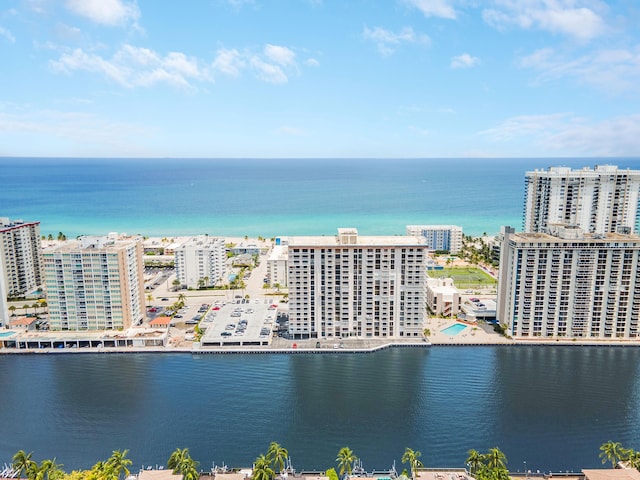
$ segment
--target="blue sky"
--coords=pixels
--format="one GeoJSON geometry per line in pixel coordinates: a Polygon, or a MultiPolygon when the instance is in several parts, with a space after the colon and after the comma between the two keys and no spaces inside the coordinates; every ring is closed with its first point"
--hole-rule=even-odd
{"type": "Polygon", "coordinates": [[[348,0],[4,0],[0,6],[0,156],[276,157],[514,157],[640,156],[640,4],[635,0],[348,0]]]}

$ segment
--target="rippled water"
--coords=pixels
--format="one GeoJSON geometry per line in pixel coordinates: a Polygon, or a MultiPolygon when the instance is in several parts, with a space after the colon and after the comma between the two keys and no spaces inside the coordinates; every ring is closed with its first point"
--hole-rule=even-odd
{"type": "Polygon", "coordinates": [[[20,449],[34,452],[37,459],[55,457],[69,469],[90,466],[116,449],[128,448],[135,467],[164,462],[176,447],[188,447],[204,469],[223,461],[232,466],[248,466],[274,439],[288,448],[295,467],[325,469],[335,465],[336,453],[343,446],[351,447],[367,469],[389,468],[395,459],[399,470],[402,453],[407,446],[421,451],[426,466],[463,466],[467,450],[500,446],[507,455],[512,470],[522,469],[524,460],[529,468],[548,471],[600,466],[598,446],[611,439],[636,448],[640,447],[640,393],[638,369],[640,349],[583,347],[433,347],[429,349],[394,349],[369,355],[195,355],[188,354],[0,356],[0,465],[20,449]]]}

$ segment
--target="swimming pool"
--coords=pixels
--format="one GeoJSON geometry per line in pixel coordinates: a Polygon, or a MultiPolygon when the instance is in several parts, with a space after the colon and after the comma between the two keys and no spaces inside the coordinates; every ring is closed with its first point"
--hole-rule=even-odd
{"type": "Polygon", "coordinates": [[[4,332],[0,332],[0,338],[5,337],[7,337],[12,335],[16,332],[11,331],[8,331],[4,332]]]}
{"type": "Polygon", "coordinates": [[[468,325],[466,325],[458,323],[455,324],[450,326],[440,331],[444,334],[450,336],[454,336],[458,334],[468,327],[466,326],[468,325]]]}

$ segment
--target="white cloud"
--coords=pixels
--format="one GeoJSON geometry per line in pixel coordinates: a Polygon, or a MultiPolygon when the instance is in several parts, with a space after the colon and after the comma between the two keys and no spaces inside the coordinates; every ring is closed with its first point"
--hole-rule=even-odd
{"type": "Polygon", "coordinates": [[[280,66],[271,64],[264,61],[260,58],[255,56],[251,58],[249,63],[256,73],[256,76],[260,79],[266,82],[276,84],[288,83],[288,77],[280,67],[280,66]]]}
{"type": "Polygon", "coordinates": [[[287,66],[295,64],[295,53],[290,49],[286,47],[267,44],[264,48],[264,53],[267,58],[276,63],[280,65],[287,66]]]}
{"type": "Polygon", "coordinates": [[[449,19],[456,19],[456,13],[451,0],[399,0],[404,4],[413,8],[415,8],[422,12],[427,17],[439,17],[449,19]]]}
{"type": "Polygon", "coordinates": [[[494,8],[485,9],[482,15],[485,22],[494,27],[500,29],[513,26],[525,29],[531,29],[536,28],[554,33],[566,35],[580,41],[588,41],[603,34],[608,29],[602,15],[607,11],[606,5],[599,0],[494,0],[494,8]]]}
{"type": "Polygon", "coordinates": [[[9,30],[0,26],[0,37],[4,37],[5,38],[11,43],[15,43],[16,41],[15,37],[14,36],[9,30]]]}
{"type": "Polygon", "coordinates": [[[613,95],[626,91],[637,91],[640,84],[640,44],[630,49],[605,49],[595,50],[576,58],[571,58],[550,48],[541,49],[521,59],[519,63],[521,67],[539,71],[537,81],[541,82],[555,80],[563,78],[571,78],[581,83],[593,85],[613,95]]]}
{"type": "Polygon", "coordinates": [[[468,54],[469,53],[465,53],[457,56],[452,57],[450,66],[454,69],[466,68],[470,68],[476,66],[480,64],[480,60],[478,57],[474,57],[468,54]]]}
{"type": "Polygon", "coordinates": [[[489,138],[495,142],[502,143],[514,142],[519,144],[525,139],[531,139],[540,147],[550,154],[600,156],[640,156],[640,114],[636,114],[609,119],[594,121],[566,113],[557,114],[520,116],[508,119],[495,127],[479,133],[489,138]]]}
{"type": "Polygon", "coordinates": [[[318,67],[320,66],[320,62],[317,60],[313,58],[309,58],[304,62],[305,64],[306,65],[310,67],[318,67]]]}
{"type": "Polygon", "coordinates": [[[161,83],[165,83],[172,86],[186,88],[192,88],[192,80],[210,81],[209,73],[206,68],[200,66],[197,59],[188,57],[182,53],[172,52],[163,57],[149,49],[136,47],[129,45],[125,45],[116,52],[110,60],[93,53],[88,53],[79,48],[62,55],[59,60],[49,62],[54,71],[68,73],[78,70],[82,70],[101,74],[121,85],[129,88],[142,86],[146,87],[161,83]]]}
{"type": "Polygon", "coordinates": [[[416,34],[411,27],[404,27],[401,31],[397,33],[378,27],[371,29],[365,26],[362,34],[364,39],[375,43],[379,52],[384,56],[388,56],[394,53],[399,46],[404,43],[411,43],[429,45],[430,41],[428,36],[421,34],[416,34]]]}
{"type": "Polygon", "coordinates": [[[220,49],[217,54],[212,66],[215,70],[230,76],[238,76],[246,64],[239,51],[235,49],[220,49]]]}
{"type": "Polygon", "coordinates": [[[86,18],[97,24],[112,26],[117,26],[126,24],[130,22],[135,23],[140,16],[140,12],[135,1],[111,0],[66,0],[67,8],[75,14],[86,18]]]}

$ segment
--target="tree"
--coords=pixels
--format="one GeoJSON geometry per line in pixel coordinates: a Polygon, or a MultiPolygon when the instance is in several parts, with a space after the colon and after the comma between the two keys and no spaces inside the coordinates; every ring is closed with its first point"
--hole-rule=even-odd
{"type": "Polygon", "coordinates": [[[183,306],[186,299],[186,295],[182,293],[180,293],[177,298],[178,300],[178,302],[182,303],[183,306]]]}
{"type": "Polygon", "coordinates": [[[199,463],[192,459],[189,453],[188,447],[183,449],[177,448],[171,455],[167,462],[167,467],[173,471],[173,474],[181,474],[183,479],[184,480],[196,480],[200,477],[197,468],[199,463]]]}
{"type": "Polygon", "coordinates": [[[40,464],[36,469],[36,474],[34,478],[36,480],[59,480],[65,475],[61,468],[63,464],[57,464],[55,457],[54,459],[49,459],[43,460],[40,464]]]}
{"type": "Polygon", "coordinates": [[[37,314],[37,310],[40,306],[39,303],[33,303],[30,307],[34,309],[34,313],[37,314]]]}
{"type": "Polygon", "coordinates": [[[625,460],[628,467],[633,468],[640,471],[640,452],[637,452],[631,449],[625,451],[625,460]]]}
{"type": "MultiPolygon", "coordinates": [[[[147,293],[146,299],[149,304],[151,304],[153,302],[154,298],[152,294],[150,292],[148,295],[147,293]]],[[[148,307],[149,309],[149,306],[148,307]]]]}
{"type": "Polygon", "coordinates": [[[173,280],[172,285],[174,286],[174,290],[178,290],[181,285],[181,284],[180,280],[176,278],[176,279],[173,280]]]}
{"type": "Polygon", "coordinates": [[[497,447],[495,447],[490,449],[488,453],[485,455],[486,465],[491,469],[506,469],[507,460],[505,454],[497,447]]]}
{"type": "Polygon", "coordinates": [[[36,462],[31,459],[34,452],[27,453],[23,450],[19,450],[12,458],[12,468],[18,471],[21,478],[23,473],[29,478],[29,473],[33,468],[34,464],[37,466],[36,462]]]}
{"type": "Polygon", "coordinates": [[[31,307],[27,304],[24,304],[22,308],[24,310],[25,316],[28,312],[28,309],[31,307]]]}
{"type": "Polygon", "coordinates": [[[335,468],[330,468],[332,469],[328,469],[325,473],[325,476],[328,477],[329,480],[339,480],[339,478],[335,468]]]}
{"type": "Polygon", "coordinates": [[[280,472],[284,469],[285,461],[288,456],[288,452],[286,448],[283,447],[275,441],[270,444],[266,457],[269,462],[273,467],[274,471],[280,471],[280,472]]]}
{"type": "Polygon", "coordinates": [[[422,462],[418,459],[421,455],[421,451],[415,451],[408,447],[407,446],[401,460],[403,464],[408,463],[410,467],[411,471],[412,478],[415,480],[416,476],[417,469],[423,466],[422,462]]]}
{"type": "Polygon", "coordinates": [[[121,478],[121,475],[124,479],[129,476],[130,472],[128,468],[132,463],[131,459],[125,457],[127,456],[128,450],[117,450],[113,451],[111,456],[106,463],[112,473],[111,479],[117,480],[121,478]]]}
{"type": "Polygon", "coordinates": [[[48,242],[49,241],[52,241],[54,239],[52,234],[50,232],[47,237],[48,242]]]}
{"type": "Polygon", "coordinates": [[[614,442],[610,440],[602,445],[601,444],[600,450],[601,452],[599,456],[602,460],[602,464],[604,464],[608,461],[612,463],[612,468],[615,468],[619,461],[623,458],[624,454],[624,450],[622,446],[619,442],[614,442]]]}
{"type": "Polygon", "coordinates": [[[8,307],[8,310],[11,311],[11,316],[15,316],[15,311],[17,308],[13,305],[12,305],[8,307]]]}
{"type": "Polygon", "coordinates": [[[357,459],[352,450],[348,447],[344,447],[340,449],[340,450],[336,459],[338,463],[340,477],[346,473],[349,475],[351,474],[353,464],[357,459]]]}
{"type": "Polygon", "coordinates": [[[274,478],[275,472],[271,468],[269,459],[262,454],[258,457],[257,457],[254,463],[252,476],[252,480],[270,480],[274,478]]]}
{"type": "Polygon", "coordinates": [[[62,232],[59,232],[57,238],[58,241],[63,241],[67,240],[66,234],[65,236],[62,232]]]}
{"type": "Polygon", "coordinates": [[[469,465],[471,475],[473,475],[480,470],[484,463],[485,458],[483,454],[480,454],[476,449],[472,449],[468,451],[468,456],[465,463],[469,465]]]}

